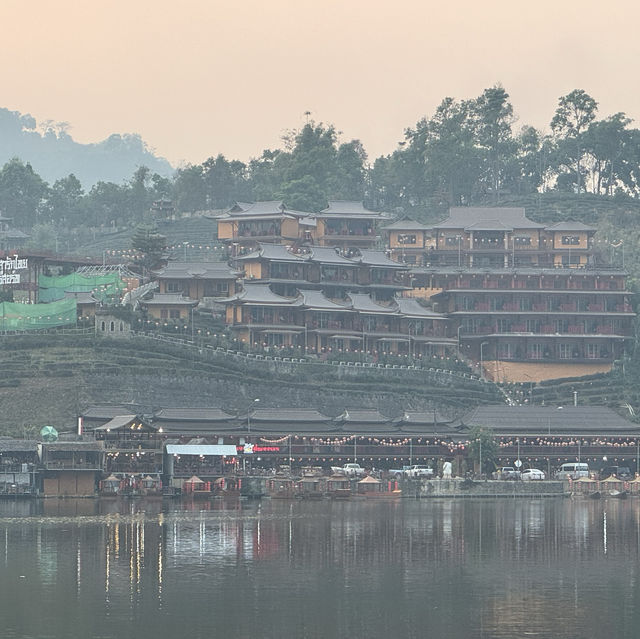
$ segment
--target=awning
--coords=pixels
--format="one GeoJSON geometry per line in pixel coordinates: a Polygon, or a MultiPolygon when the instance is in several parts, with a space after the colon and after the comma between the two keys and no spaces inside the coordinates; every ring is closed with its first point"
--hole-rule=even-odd
{"type": "Polygon", "coordinates": [[[167,454],[205,456],[234,456],[238,453],[235,445],[189,445],[167,444],[166,449],[167,454]]]}
{"type": "Polygon", "coordinates": [[[360,341],[364,338],[360,335],[348,335],[337,334],[329,336],[330,339],[339,339],[356,340],[360,341]]]}

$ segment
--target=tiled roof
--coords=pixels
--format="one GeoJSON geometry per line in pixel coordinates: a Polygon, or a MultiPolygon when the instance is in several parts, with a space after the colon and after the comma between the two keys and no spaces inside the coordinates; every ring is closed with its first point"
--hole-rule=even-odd
{"type": "Polygon", "coordinates": [[[294,216],[308,216],[309,212],[303,212],[287,209],[286,205],[281,201],[259,201],[252,203],[244,203],[238,202],[225,212],[225,216],[237,218],[241,218],[251,216],[270,216],[287,214],[294,216]]]}
{"type": "Polygon", "coordinates": [[[340,421],[344,423],[365,423],[369,424],[380,423],[389,423],[391,420],[381,414],[378,410],[364,409],[346,409],[341,415],[336,418],[336,421],[340,421]]]}
{"type": "Polygon", "coordinates": [[[470,428],[477,426],[489,428],[498,433],[534,433],[538,434],[579,433],[591,432],[605,435],[618,432],[640,434],[640,426],[625,419],[609,408],[600,406],[567,406],[563,407],[541,406],[518,406],[493,405],[478,407],[463,417],[461,421],[470,428]]]}
{"type": "Polygon", "coordinates": [[[210,422],[217,421],[223,421],[233,419],[232,415],[218,408],[163,408],[154,412],[154,421],[172,420],[179,421],[206,421],[210,422]]]}
{"type": "Polygon", "coordinates": [[[155,272],[155,276],[160,279],[234,279],[240,274],[231,268],[224,262],[170,262],[163,268],[155,272]]]}
{"type": "Polygon", "coordinates": [[[104,450],[104,442],[100,441],[88,442],[75,442],[59,441],[57,442],[46,442],[42,444],[43,448],[51,451],[55,450],[62,451],[72,451],[81,452],[85,451],[92,452],[99,452],[104,450]]]}
{"type": "Polygon", "coordinates": [[[562,221],[550,226],[547,226],[545,230],[550,231],[594,231],[598,230],[595,227],[589,226],[579,221],[568,220],[566,221],[562,221]]]}
{"type": "Polygon", "coordinates": [[[114,417],[106,423],[100,427],[99,427],[94,430],[115,430],[121,428],[128,425],[138,417],[134,414],[128,414],[124,415],[119,415],[114,417]]]}
{"type": "Polygon", "coordinates": [[[263,408],[253,410],[250,414],[251,425],[255,422],[288,422],[290,421],[312,423],[327,422],[331,421],[331,418],[318,411],[313,409],[297,408],[263,408]]]}
{"type": "Polygon", "coordinates": [[[297,255],[289,251],[287,247],[281,244],[263,243],[258,243],[258,248],[250,253],[238,257],[237,260],[246,260],[262,258],[278,261],[297,262],[304,262],[304,256],[297,255]]]}
{"type": "Polygon", "coordinates": [[[396,297],[395,301],[401,314],[411,317],[420,317],[438,319],[448,319],[445,315],[435,312],[430,309],[424,307],[414,298],[406,298],[396,297]]]}
{"type": "Polygon", "coordinates": [[[349,293],[349,297],[352,302],[352,308],[357,311],[368,313],[378,313],[391,314],[397,312],[397,307],[395,304],[392,306],[383,306],[374,301],[368,294],[356,293],[349,293]]]}
{"type": "Polygon", "coordinates": [[[324,295],[321,291],[313,290],[300,290],[301,300],[303,306],[313,309],[345,311],[350,309],[349,307],[332,301],[324,295]]]}
{"type": "Polygon", "coordinates": [[[433,226],[433,228],[454,229],[464,229],[477,223],[481,223],[490,220],[494,223],[498,221],[506,227],[517,229],[523,229],[527,228],[531,229],[544,228],[545,225],[536,223],[526,218],[524,208],[477,207],[452,207],[449,211],[449,217],[445,220],[433,226]]]}
{"type": "Polygon", "coordinates": [[[139,303],[144,306],[153,305],[165,305],[188,306],[196,306],[199,301],[186,297],[179,293],[166,293],[164,294],[154,293],[152,299],[140,299],[139,303]]]}
{"type": "Polygon", "coordinates": [[[0,437],[0,452],[37,452],[38,441],[33,440],[15,439],[7,437],[0,437]]]}
{"type": "Polygon", "coordinates": [[[353,266],[357,265],[353,261],[338,254],[334,248],[330,247],[311,247],[310,261],[331,264],[337,264],[347,266],[353,266]]]}
{"type": "Polygon", "coordinates": [[[379,266],[403,270],[407,270],[408,267],[404,264],[392,260],[382,251],[359,249],[360,255],[352,258],[355,261],[368,266],[379,266]]]}
{"type": "Polygon", "coordinates": [[[226,301],[237,300],[246,303],[257,303],[296,306],[302,304],[299,298],[294,299],[281,296],[273,293],[268,284],[250,283],[244,282],[244,290],[226,301]]]}
{"type": "Polygon", "coordinates": [[[410,219],[402,219],[396,221],[391,224],[381,227],[381,230],[396,230],[403,231],[401,230],[416,231],[429,230],[431,227],[410,219]]]}
{"type": "Polygon", "coordinates": [[[365,208],[363,203],[359,201],[349,201],[339,200],[337,201],[329,201],[329,205],[318,214],[318,217],[332,216],[341,217],[381,218],[388,218],[387,214],[371,211],[365,208]]]}
{"type": "Polygon", "coordinates": [[[502,232],[507,231],[513,231],[513,227],[505,224],[499,220],[486,219],[481,221],[476,222],[464,228],[465,231],[498,231],[502,232]]]}

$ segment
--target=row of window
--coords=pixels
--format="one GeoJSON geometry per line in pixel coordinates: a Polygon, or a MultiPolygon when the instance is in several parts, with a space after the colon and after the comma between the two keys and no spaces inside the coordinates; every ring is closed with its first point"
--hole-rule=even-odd
{"type": "MultiPolygon", "coordinates": [[[[555,357],[559,359],[597,359],[606,358],[610,355],[607,346],[603,344],[591,343],[584,344],[583,349],[580,345],[568,343],[561,343],[554,347],[547,344],[535,343],[527,344],[526,351],[526,359],[540,360],[555,357]]],[[[523,353],[521,346],[516,344],[507,343],[499,344],[498,351],[498,357],[505,360],[514,359],[522,359],[523,353]]]]}

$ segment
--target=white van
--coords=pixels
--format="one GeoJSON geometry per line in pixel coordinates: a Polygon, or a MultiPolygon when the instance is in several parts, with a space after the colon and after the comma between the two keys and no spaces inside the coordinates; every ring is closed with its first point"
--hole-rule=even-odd
{"type": "Polygon", "coordinates": [[[571,463],[566,463],[561,465],[560,470],[556,474],[556,479],[577,479],[581,477],[589,477],[589,468],[587,463],[580,463],[575,462],[571,463]]]}

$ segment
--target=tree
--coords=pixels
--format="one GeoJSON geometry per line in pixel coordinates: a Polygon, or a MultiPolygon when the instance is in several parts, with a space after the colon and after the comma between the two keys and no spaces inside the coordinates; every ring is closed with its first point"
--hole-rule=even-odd
{"type": "Polygon", "coordinates": [[[473,106],[477,120],[476,133],[477,144],[484,154],[482,160],[485,166],[485,180],[496,201],[499,199],[499,194],[505,180],[508,168],[513,165],[514,154],[516,146],[513,139],[511,127],[514,121],[513,108],[510,102],[508,93],[500,85],[485,90],[481,96],[474,101],[473,106]]]}
{"type": "Polygon", "coordinates": [[[152,199],[152,195],[149,188],[151,179],[151,174],[149,168],[145,166],[140,166],[135,171],[132,178],[128,184],[128,209],[134,221],[141,221],[150,207],[152,199]]]}
{"type": "Polygon", "coordinates": [[[135,261],[143,267],[143,276],[146,271],[156,266],[160,261],[167,247],[167,241],[166,237],[160,234],[155,227],[150,225],[141,224],[136,227],[131,244],[132,248],[142,256],[135,261]]]}
{"type": "Polygon", "coordinates": [[[551,122],[551,129],[556,137],[558,152],[558,164],[570,166],[571,164],[575,165],[575,183],[578,194],[582,188],[581,161],[584,151],[583,134],[591,122],[595,119],[598,103],[582,89],[577,89],[559,99],[558,106],[551,122]]]}
{"type": "Polygon", "coordinates": [[[12,218],[15,225],[20,228],[27,229],[40,220],[41,215],[45,210],[45,205],[49,192],[49,187],[33,169],[29,163],[23,163],[19,158],[14,158],[5,164],[0,172],[0,209],[6,217],[12,218]]]}
{"type": "Polygon", "coordinates": [[[207,206],[207,200],[202,165],[189,165],[178,170],[173,183],[173,191],[176,208],[180,211],[192,211],[205,210],[207,206]]]}
{"type": "Polygon", "coordinates": [[[636,162],[637,156],[637,151],[631,143],[631,138],[627,129],[631,121],[624,113],[617,113],[604,120],[592,122],[584,133],[584,148],[590,159],[591,169],[592,192],[596,194],[603,193],[610,196],[614,194],[616,186],[622,184],[626,187],[632,189],[633,185],[625,169],[626,161],[636,162]]]}
{"type": "Polygon", "coordinates": [[[495,459],[497,455],[498,445],[494,434],[491,429],[477,426],[470,431],[469,438],[469,456],[479,468],[483,474],[487,474],[489,468],[495,468],[495,459]]]}
{"type": "Polygon", "coordinates": [[[84,222],[85,212],[84,191],[80,182],[73,173],[68,176],[55,181],[50,192],[49,203],[52,220],[56,223],[63,222],[70,226],[75,226],[84,222]]]}
{"type": "Polygon", "coordinates": [[[113,183],[100,181],[92,187],[86,198],[86,204],[88,222],[95,227],[106,225],[115,225],[124,220],[125,212],[127,208],[127,193],[126,188],[113,183]]]}

